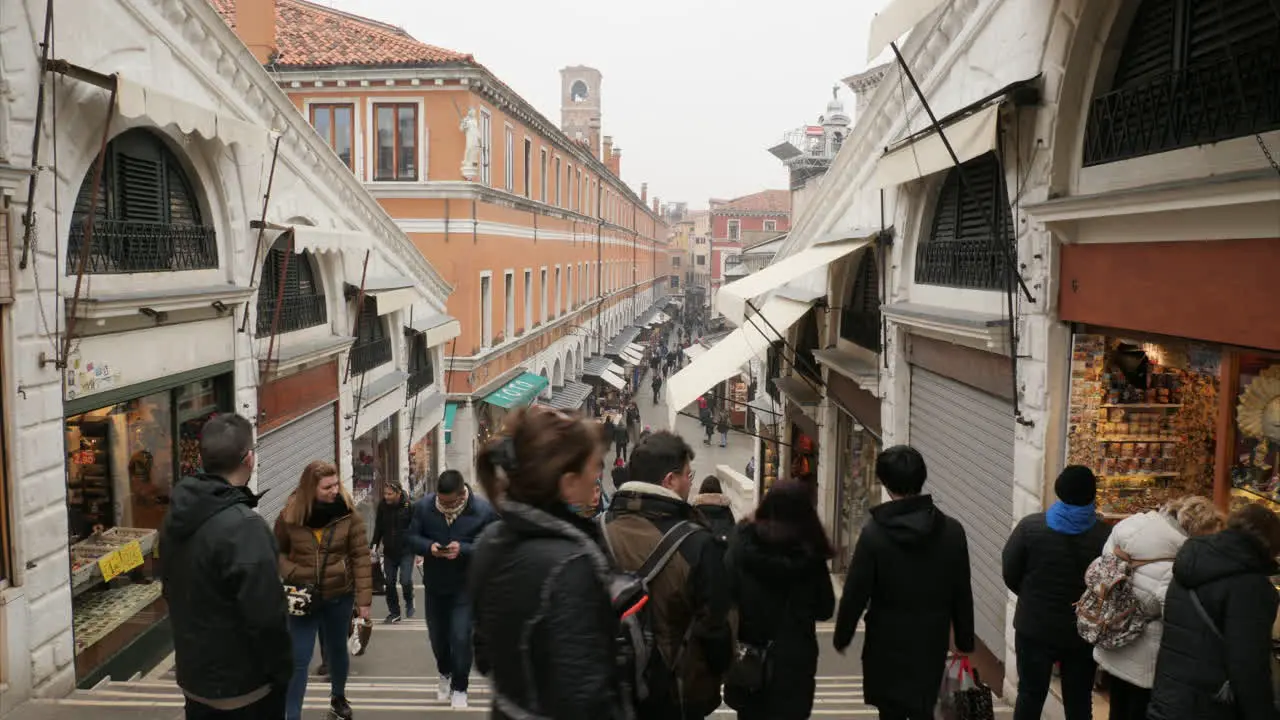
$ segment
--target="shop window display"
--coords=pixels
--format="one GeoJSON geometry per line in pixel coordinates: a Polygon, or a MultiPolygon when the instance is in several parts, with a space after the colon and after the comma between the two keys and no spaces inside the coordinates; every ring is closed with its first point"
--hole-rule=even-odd
{"type": "Polygon", "coordinates": [[[82,681],[168,615],[154,571],[156,534],[168,508],[172,487],[179,478],[199,471],[199,434],[206,420],[228,404],[230,383],[222,379],[208,379],[153,393],[68,417],[65,424],[67,500],[77,677],[82,681]]]}
{"type": "Polygon", "coordinates": [[[1238,382],[1239,392],[1235,406],[1236,430],[1231,477],[1235,497],[1232,502],[1246,502],[1256,499],[1264,499],[1273,502],[1280,501],[1280,358],[1243,354],[1239,357],[1238,382]]]}
{"type": "Polygon", "coordinates": [[[1091,467],[1100,479],[1099,510],[1106,517],[1116,518],[1156,508],[1171,498],[1194,494],[1213,497],[1214,471],[1221,350],[1214,347],[1179,341],[1152,342],[1099,335],[1075,335],[1073,346],[1068,462],[1091,467]]]}
{"type": "Polygon", "coordinates": [[[399,445],[398,440],[398,414],[393,414],[353,441],[353,496],[358,508],[367,516],[366,521],[372,522],[372,510],[380,500],[383,484],[386,479],[401,479],[398,472],[399,445]]]}

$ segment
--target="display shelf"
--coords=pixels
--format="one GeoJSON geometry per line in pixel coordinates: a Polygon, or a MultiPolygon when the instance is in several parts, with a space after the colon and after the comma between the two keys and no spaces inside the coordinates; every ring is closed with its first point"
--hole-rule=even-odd
{"type": "Polygon", "coordinates": [[[1280,498],[1248,488],[1238,487],[1233,487],[1231,493],[1235,497],[1245,499],[1251,502],[1260,500],[1273,506],[1280,506],[1280,498]]]}
{"type": "Polygon", "coordinates": [[[1156,409],[1179,408],[1183,407],[1183,403],[1102,403],[1098,407],[1107,408],[1138,409],[1156,409]]]}
{"type": "Polygon", "coordinates": [[[73,609],[73,622],[76,654],[97,643],[137,615],[141,611],[161,597],[162,585],[158,581],[144,584],[132,584],[96,593],[78,602],[73,609]]]}
{"type": "Polygon", "coordinates": [[[1104,475],[1098,475],[1098,479],[1109,479],[1113,480],[1126,479],[1170,478],[1176,478],[1180,474],[1176,472],[1152,472],[1150,473],[1140,472],[1104,475]]]}
{"type": "Polygon", "coordinates": [[[1176,438],[1164,438],[1157,436],[1107,436],[1109,437],[1098,438],[1097,441],[1106,443],[1123,442],[1138,442],[1161,443],[1177,443],[1182,441],[1176,438]]]}
{"type": "Polygon", "coordinates": [[[117,550],[133,541],[138,541],[144,559],[154,552],[157,531],[143,528],[130,528],[118,527],[106,530],[102,534],[72,545],[70,549],[72,564],[72,588],[73,598],[104,582],[98,559],[117,550]]]}

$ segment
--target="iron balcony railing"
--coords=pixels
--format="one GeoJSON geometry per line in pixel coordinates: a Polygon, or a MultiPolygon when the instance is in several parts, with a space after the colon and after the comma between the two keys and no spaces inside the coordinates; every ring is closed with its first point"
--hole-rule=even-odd
{"type": "MultiPolygon", "coordinates": [[[[138,222],[101,219],[93,224],[92,243],[88,250],[86,272],[93,274],[112,274],[210,269],[219,267],[215,232],[212,227],[204,226],[138,222]]],[[[73,221],[69,235],[68,258],[66,274],[75,275],[79,266],[80,254],[85,234],[84,222],[73,221]]]]}
{"type": "Polygon", "coordinates": [[[358,342],[353,347],[351,353],[351,367],[354,372],[362,373],[391,361],[392,350],[390,337],[368,341],[358,342]]]}
{"type": "Polygon", "coordinates": [[[1090,107],[1083,159],[1084,166],[1098,165],[1280,129],[1280,55],[1273,46],[1237,51],[1234,63],[1230,58],[1158,77],[1146,84],[1119,89],[1096,98],[1090,107]]]}
{"type": "Polygon", "coordinates": [[[415,396],[434,383],[434,374],[431,366],[425,368],[411,372],[407,382],[407,392],[410,397],[415,396]]]}
{"type": "Polygon", "coordinates": [[[258,304],[256,332],[257,337],[270,334],[274,316],[278,306],[280,315],[276,330],[277,334],[285,333],[322,325],[327,321],[325,297],[321,294],[287,295],[282,301],[273,298],[260,300],[258,304]]]}

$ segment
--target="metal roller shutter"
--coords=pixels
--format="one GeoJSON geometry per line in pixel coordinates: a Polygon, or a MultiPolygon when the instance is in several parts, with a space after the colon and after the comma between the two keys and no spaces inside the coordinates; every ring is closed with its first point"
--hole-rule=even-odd
{"type": "Polygon", "coordinates": [[[276,518],[282,510],[289,495],[298,482],[305,467],[314,460],[336,461],[335,405],[330,403],[258,438],[257,452],[258,494],[266,493],[257,509],[271,526],[276,518]]]}
{"type": "Polygon", "coordinates": [[[1001,573],[1001,554],[1012,525],[1012,511],[1015,422],[1011,403],[966,385],[913,365],[909,424],[910,444],[922,453],[928,468],[926,491],[932,493],[939,507],[963,524],[968,540],[975,605],[975,628],[980,641],[999,656],[1004,652],[1007,593],[1001,573]]]}

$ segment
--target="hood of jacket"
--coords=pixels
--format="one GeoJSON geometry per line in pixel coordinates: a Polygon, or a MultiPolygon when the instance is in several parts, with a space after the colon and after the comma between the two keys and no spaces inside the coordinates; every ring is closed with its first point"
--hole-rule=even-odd
{"type": "Polygon", "coordinates": [[[891,501],[872,508],[870,512],[874,521],[892,542],[901,545],[917,545],[926,543],[938,534],[944,528],[944,516],[935,506],[931,496],[926,494],[891,501]]]}
{"type": "Polygon", "coordinates": [[[653,518],[674,516],[680,519],[690,519],[694,517],[693,507],[674,492],[659,485],[638,481],[630,481],[623,484],[613,496],[610,506],[610,512],[631,512],[653,518]]]}
{"type": "Polygon", "coordinates": [[[1183,545],[1176,558],[1173,571],[1175,580],[1184,587],[1194,589],[1218,580],[1238,575],[1253,574],[1273,575],[1277,572],[1275,560],[1269,557],[1259,543],[1248,535],[1232,529],[1228,529],[1216,534],[1190,539],[1183,545]]]}
{"type": "Polygon", "coordinates": [[[222,477],[207,474],[184,477],[172,490],[167,521],[170,532],[177,538],[191,537],[209,519],[226,508],[239,504],[254,508],[258,503],[257,497],[245,487],[232,485],[222,477]]]}
{"type": "Polygon", "coordinates": [[[826,561],[805,545],[794,543],[776,543],[763,538],[754,524],[750,522],[745,522],[738,525],[737,548],[744,571],[768,581],[788,581],[810,572],[815,563],[826,561]]]}
{"type": "Polygon", "coordinates": [[[730,498],[726,495],[718,493],[702,493],[694,496],[691,501],[691,505],[702,507],[731,507],[730,498]]]}
{"type": "Polygon", "coordinates": [[[1110,537],[1113,547],[1123,551],[1136,560],[1145,561],[1175,557],[1187,538],[1175,519],[1166,513],[1155,510],[1134,515],[1119,522],[1114,528],[1110,537]]]}

